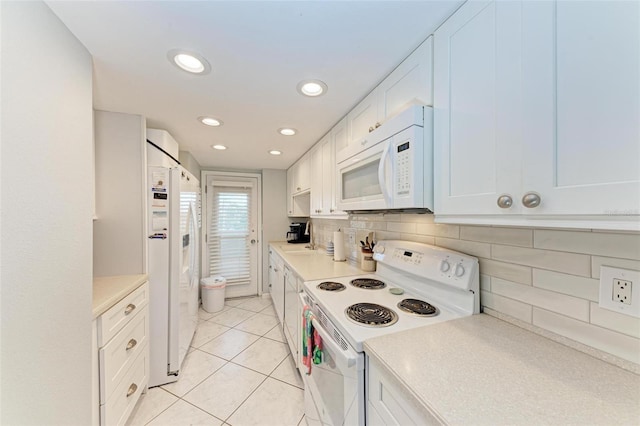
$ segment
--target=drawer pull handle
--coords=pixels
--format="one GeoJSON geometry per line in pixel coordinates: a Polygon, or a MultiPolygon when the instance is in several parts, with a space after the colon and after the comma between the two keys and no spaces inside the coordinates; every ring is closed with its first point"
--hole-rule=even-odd
{"type": "Polygon", "coordinates": [[[136,309],[136,305],[132,304],[129,304],[126,308],[124,312],[125,315],[128,315],[136,309]]]}
{"type": "Polygon", "coordinates": [[[137,341],[135,339],[131,339],[128,343],[126,347],[126,349],[127,351],[134,348],[137,344],[137,341]]]}
{"type": "Polygon", "coordinates": [[[138,386],[134,383],[130,385],[127,392],[126,397],[129,397],[134,394],[137,390],[138,386]]]}

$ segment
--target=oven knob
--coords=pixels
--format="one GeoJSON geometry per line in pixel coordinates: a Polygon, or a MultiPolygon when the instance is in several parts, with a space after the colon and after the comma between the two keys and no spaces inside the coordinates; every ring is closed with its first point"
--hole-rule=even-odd
{"type": "Polygon", "coordinates": [[[383,254],[385,250],[384,246],[382,245],[376,245],[373,250],[374,253],[378,253],[383,254]]]}
{"type": "Polygon", "coordinates": [[[462,264],[457,264],[455,270],[455,276],[460,277],[464,275],[465,271],[465,270],[462,264]]]}
{"type": "Polygon", "coordinates": [[[446,272],[449,271],[450,267],[450,265],[448,261],[447,260],[443,260],[440,265],[440,269],[442,272],[446,272]]]}

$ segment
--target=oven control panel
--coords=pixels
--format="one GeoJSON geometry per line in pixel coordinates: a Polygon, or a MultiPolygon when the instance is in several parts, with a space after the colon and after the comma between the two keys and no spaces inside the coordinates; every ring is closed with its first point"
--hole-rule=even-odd
{"type": "Polygon", "coordinates": [[[479,269],[477,258],[439,247],[419,243],[391,240],[378,242],[374,249],[374,259],[382,264],[426,278],[438,281],[468,291],[477,278],[479,269]]]}

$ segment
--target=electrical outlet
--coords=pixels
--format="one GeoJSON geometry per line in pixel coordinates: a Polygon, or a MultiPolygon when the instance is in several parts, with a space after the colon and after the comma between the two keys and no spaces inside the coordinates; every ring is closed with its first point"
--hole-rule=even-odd
{"type": "Polygon", "coordinates": [[[599,307],[620,313],[633,316],[640,318],[640,271],[622,269],[606,266],[602,266],[600,270],[600,278],[599,307]]]}
{"type": "Polygon", "coordinates": [[[614,278],[613,283],[612,300],[615,302],[631,305],[632,287],[632,281],[622,280],[623,279],[614,278]]]}

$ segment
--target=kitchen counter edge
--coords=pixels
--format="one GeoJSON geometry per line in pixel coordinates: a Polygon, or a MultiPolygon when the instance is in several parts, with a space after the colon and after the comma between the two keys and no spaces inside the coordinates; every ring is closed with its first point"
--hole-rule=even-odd
{"type": "Polygon", "coordinates": [[[92,313],[94,319],[101,315],[121,300],[148,280],[148,274],[135,274],[131,275],[125,275],[102,277],[94,277],[93,282],[93,302],[92,313]]]}
{"type": "MultiPolygon", "coordinates": [[[[299,256],[288,254],[287,250],[283,250],[280,246],[288,246],[286,241],[271,241],[268,246],[277,252],[293,271],[297,275],[305,281],[310,281],[348,276],[366,274],[356,264],[349,261],[335,262],[324,250],[316,249],[313,254],[307,254],[299,256]],[[308,261],[313,261],[313,269],[308,266],[312,263],[308,261]]],[[[304,249],[304,244],[298,244],[300,250],[304,249]]]]}
{"type": "Polygon", "coordinates": [[[370,339],[364,342],[365,353],[390,376],[413,398],[412,405],[443,420],[447,424],[635,424],[640,417],[640,376],[571,348],[486,314],[473,316],[370,339]],[[606,407],[608,414],[600,412],[606,407]]]}

